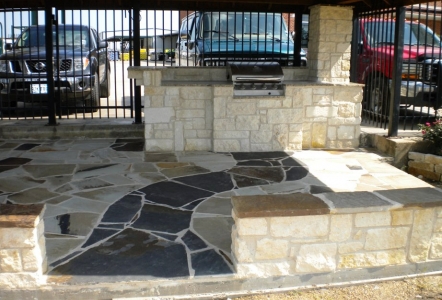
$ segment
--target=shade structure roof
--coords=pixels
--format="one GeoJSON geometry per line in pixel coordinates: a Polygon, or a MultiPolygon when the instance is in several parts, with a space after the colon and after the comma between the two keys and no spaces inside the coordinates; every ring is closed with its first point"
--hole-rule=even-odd
{"type": "Polygon", "coordinates": [[[45,0],[2,0],[0,3],[0,9],[26,8],[35,9],[35,8],[42,9],[47,6],[62,9],[129,9],[134,8],[154,10],[199,10],[222,11],[270,11],[277,12],[304,11],[309,7],[315,5],[329,5],[352,6],[358,11],[366,11],[374,9],[380,9],[424,3],[428,3],[428,1],[418,0],[151,0],[147,1],[131,0],[85,0],[67,1],[45,0]]]}

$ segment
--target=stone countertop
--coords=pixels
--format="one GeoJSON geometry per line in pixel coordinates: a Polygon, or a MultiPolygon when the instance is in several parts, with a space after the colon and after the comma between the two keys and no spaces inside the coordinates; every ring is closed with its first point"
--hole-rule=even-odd
{"type": "Polygon", "coordinates": [[[10,228],[14,227],[25,228],[32,228],[37,225],[44,210],[44,205],[42,204],[25,205],[7,204],[0,204],[0,228],[10,228]]]}
{"type": "Polygon", "coordinates": [[[244,196],[233,196],[232,198],[233,210],[236,216],[240,218],[273,217],[297,216],[306,215],[317,215],[330,213],[329,207],[319,198],[310,194],[302,193],[293,193],[295,194],[277,195],[266,195],[244,196]]]}
{"type": "MultiPolygon", "coordinates": [[[[163,80],[161,85],[164,86],[232,86],[232,82],[228,80],[212,80],[214,81],[208,80],[197,81],[185,80],[163,80]]],[[[320,82],[300,80],[285,80],[281,82],[287,86],[289,85],[300,86],[344,86],[342,85],[351,86],[363,86],[362,84],[352,83],[338,83],[320,82]]]]}
{"type": "Polygon", "coordinates": [[[378,211],[385,211],[404,208],[419,208],[442,207],[442,192],[438,189],[426,187],[402,189],[379,190],[371,192],[364,191],[344,192],[327,192],[315,195],[300,193],[277,195],[256,195],[232,196],[233,211],[238,218],[251,218],[280,217],[314,215],[345,213],[362,213],[378,211]]]}

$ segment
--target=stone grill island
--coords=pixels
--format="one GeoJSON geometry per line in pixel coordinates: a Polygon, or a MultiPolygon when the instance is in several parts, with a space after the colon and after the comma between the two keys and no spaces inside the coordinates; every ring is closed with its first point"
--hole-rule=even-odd
{"type": "Polygon", "coordinates": [[[318,148],[352,149],[359,145],[362,85],[349,83],[353,11],[350,7],[318,6],[310,7],[308,58],[307,67],[283,67],[284,96],[234,96],[234,88],[232,82],[227,77],[227,67],[128,67],[128,76],[144,87],[145,150],[149,152],[166,151],[209,151],[224,152],[228,151],[247,152],[296,150],[318,148]]]}
{"type": "Polygon", "coordinates": [[[144,85],[145,152],[195,151],[242,152],[279,151],[319,148],[330,148],[345,149],[358,147],[359,143],[362,86],[358,84],[317,82],[308,81],[309,68],[283,68],[285,89],[285,96],[234,96],[233,85],[226,77],[226,68],[196,67],[156,67],[129,67],[129,76],[136,79],[136,85],[144,85]]]}

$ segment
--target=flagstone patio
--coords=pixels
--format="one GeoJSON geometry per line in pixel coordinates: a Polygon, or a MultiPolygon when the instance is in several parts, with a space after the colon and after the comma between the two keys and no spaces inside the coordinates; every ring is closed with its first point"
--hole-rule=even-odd
{"type": "MultiPolygon", "coordinates": [[[[237,195],[261,195],[303,193],[318,195],[331,192],[369,191],[409,188],[411,183],[415,187],[429,187],[429,185],[389,165],[387,157],[366,149],[356,149],[352,151],[322,151],[231,153],[196,152],[186,153],[144,153],[142,139],[80,139],[76,140],[8,140],[0,143],[0,203],[20,204],[45,203],[44,219],[49,283],[59,281],[62,275],[64,284],[77,284],[129,280],[136,278],[145,280],[194,278],[204,276],[216,276],[233,277],[235,273],[231,253],[232,208],[231,197],[237,195]]],[[[347,198],[334,201],[339,204],[357,203],[346,193],[339,193],[347,198]]]]}

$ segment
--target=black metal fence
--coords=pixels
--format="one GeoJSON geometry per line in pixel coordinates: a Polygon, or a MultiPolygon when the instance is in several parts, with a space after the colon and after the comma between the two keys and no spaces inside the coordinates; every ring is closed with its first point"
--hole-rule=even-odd
{"type": "Polygon", "coordinates": [[[408,130],[418,129],[418,124],[434,120],[438,115],[438,110],[442,104],[442,96],[438,88],[442,79],[441,68],[442,45],[439,36],[442,29],[441,21],[442,11],[439,2],[410,6],[387,10],[376,10],[355,14],[353,31],[352,62],[351,81],[365,84],[362,113],[363,122],[377,126],[389,129],[389,135],[396,136],[399,129],[408,130]]]}
{"type": "Polygon", "coordinates": [[[275,60],[284,65],[306,66],[306,49],[300,46],[306,44],[308,24],[299,12],[232,13],[212,12],[204,13],[196,11],[100,10],[67,10],[51,7],[39,10],[18,9],[8,10],[0,8],[0,87],[0,107],[1,119],[48,119],[49,124],[55,124],[57,119],[110,118],[128,118],[139,124],[143,119],[143,91],[127,78],[127,67],[132,66],[224,66],[228,60],[275,60]],[[295,35],[295,29],[303,34],[295,35]]]}

